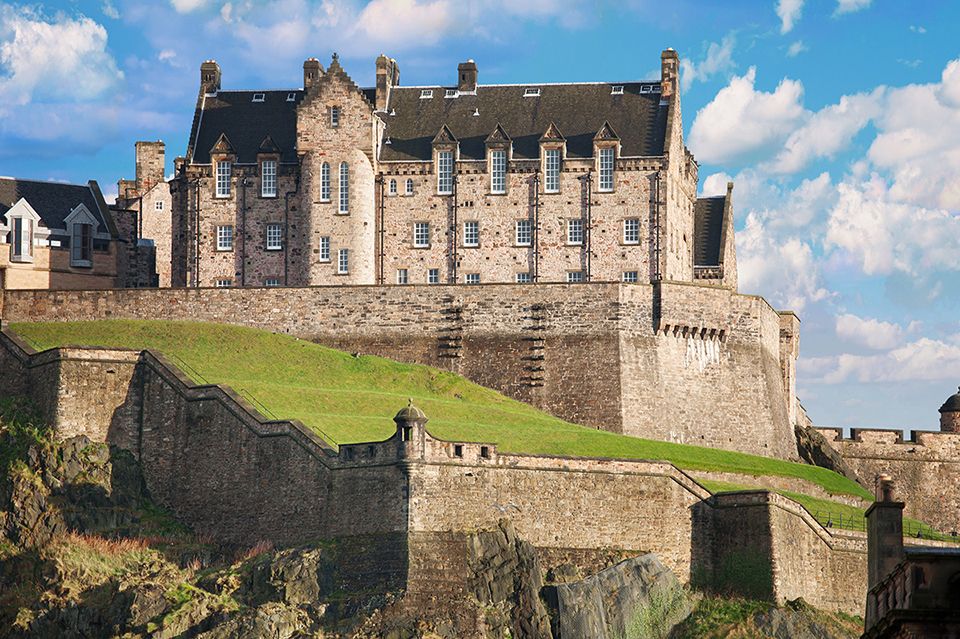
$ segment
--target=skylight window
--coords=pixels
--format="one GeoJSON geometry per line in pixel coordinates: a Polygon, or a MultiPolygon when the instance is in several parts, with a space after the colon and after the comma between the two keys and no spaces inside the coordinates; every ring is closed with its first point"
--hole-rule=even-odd
{"type": "Polygon", "coordinates": [[[614,95],[622,95],[624,92],[624,86],[622,85],[616,85],[612,86],[611,94],[614,95]]]}
{"type": "Polygon", "coordinates": [[[430,89],[422,89],[420,93],[420,98],[423,99],[432,98],[433,96],[433,91],[430,89]]]}
{"type": "Polygon", "coordinates": [[[263,93],[254,93],[253,95],[252,102],[264,102],[265,100],[265,94],[263,93]]]}
{"type": "Polygon", "coordinates": [[[524,89],[524,97],[539,97],[541,93],[541,89],[538,87],[529,87],[524,89]]]}
{"type": "Polygon", "coordinates": [[[291,92],[287,94],[286,99],[287,102],[294,102],[296,98],[296,93],[291,92]]]}
{"type": "Polygon", "coordinates": [[[459,91],[456,89],[446,89],[445,94],[445,98],[455,98],[459,96],[459,91]]]}
{"type": "Polygon", "coordinates": [[[640,88],[641,93],[648,93],[652,92],[652,86],[648,85],[644,85],[640,88]]]}

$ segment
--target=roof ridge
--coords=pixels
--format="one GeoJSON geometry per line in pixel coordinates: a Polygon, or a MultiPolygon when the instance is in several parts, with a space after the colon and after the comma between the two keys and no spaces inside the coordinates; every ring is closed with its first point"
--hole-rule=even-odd
{"type": "Polygon", "coordinates": [[[78,184],[70,182],[65,182],[54,180],[44,180],[29,178],[19,178],[11,176],[0,176],[0,180],[7,180],[19,182],[30,182],[63,186],[69,186],[77,188],[83,188],[85,189],[90,188],[89,183],[85,184],[78,184]]]}

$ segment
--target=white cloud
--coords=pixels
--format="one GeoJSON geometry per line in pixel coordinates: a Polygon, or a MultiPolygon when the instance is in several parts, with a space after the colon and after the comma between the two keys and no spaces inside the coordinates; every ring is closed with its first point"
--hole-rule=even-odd
{"type": "Polygon", "coordinates": [[[781,33],[786,34],[792,30],[796,22],[800,17],[803,8],[804,0],[778,0],[776,7],[776,13],[781,21],[781,33]]]}
{"type": "Polygon", "coordinates": [[[176,52],[171,49],[164,49],[159,52],[158,56],[158,60],[163,61],[168,61],[172,60],[176,58],[176,52]]]}
{"type": "Polygon", "coordinates": [[[772,93],[755,90],[756,68],[752,66],[744,76],[735,76],[728,85],[719,91],[713,100],[698,112],[690,131],[689,144],[699,161],[709,163],[729,162],[779,145],[808,115],[802,105],[803,87],[800,82],[784,78],[772,93]]]}
{"type": "Polygon", "coordinates": [[[923,337],[884,353],[873,355],[858,355],[846,353],[836,356],[821,358],[807,363],[807,370],[816,374],[806,377],[809,381],[830,384],[842,383],[852,380],[860,382],[901,382],[922,380],[931,381],[957,378],[960,374],[960,334],[942,340],[923,337]]]}
{"type": "Polygon", "coordinates": [[[212,0],[170,0],[170,3],[178,13],[189,13],[205,7],[212,4],[212,0]]]}
{"type": "Polygon", "coordinates": [[[799,41],[794,42],[788,47],[786,56],[791,57],[795,57],[801,53],[807,51],[808,47],[804,43],[802,40],[797,40],[799,41]]]}
{"type": "Polygon", "coordinates": [[[102,13],[106,16],[112,19],[119,19],[120,17],[119,11],[117,9],[112,0],[104,0],[101,7],[102,13]]]}
{"type": "Polygon", "coordinates": [[[440,40],[455,23],[449,0],[420,1],[416,0],[372,0],[362,11],[354,27],[354,31],[385,46],[395,46],[412,41],[419,44],[431,44],[440,40]]]}
{"type": "Polygon", "coordinates": [[[824,157],[831,157],[848,146],[853,137],[881,112],[884,89],[880,87],[869,94],[861,94],[850,96],[842,96],[838,104],[825,107],[812,116],[803,126],[793,131],[786,140],[782,149],[771,163],[764,166],[777,173],[793,173],[802,169],[813,159],[824,157]]]}
{"type": "Polygon", "coordinates": [[[0,77],[0,92],[6,105],[24,105],[35,99],[68,97],[72,100],[86,100],[95,98],[114,86],[123,76],[114,59],[106,49],[108,33],[103,26],[84,16],[73,19],[61,14],[49,21],[33,9],[0,5],[0,68],[4,73],[0,77]]]}
{"type": "Polygon", "coordinates": [[[925,27],[916,25],[910,25],[909,30],[916,33],[920,34],[924,34],[928,31],[925,27]]]}
{"type": "Polygon", "coordinates": [[[735,64],[732,57],[736,37],[731,33],[724,37],[720,43],[710,43],[703,59],[698,62],[692,62],[685,58],[681,60],[681,73],[680,78],[683,91],[687,91],[694,81],[704,81],[721,72],[734,68],[735,64]]]}
{"type": "Polygon", "coordinates": [[[228,2],[221,6],[220,15],[223,21],[230,24],[233,20],[232,13],[233,15],[233,7],[232,3],[228,2]]]}
{"type": "Polygon", "coordinates": [[[835,11],[835,15],[857,12],[870,6],[873,0],[837,0],[837,7],[835,11]]]}
{"type": "Polygon", "coordinates": [[[885,350],[893,348],[901,343],[904,331],[899,325],[870,318],[862,318],[850,313],[837,316],[835,328],[837,336],[844,340],[876,350],[885,350]]]}

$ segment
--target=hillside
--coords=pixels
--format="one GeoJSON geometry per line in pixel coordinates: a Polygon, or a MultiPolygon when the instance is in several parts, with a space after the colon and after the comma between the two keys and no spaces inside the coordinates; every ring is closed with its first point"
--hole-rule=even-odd
{"type": "Polygon", "coordinates": [[[755,476],[762,487],[764,475],[795,477],[817,484],[829,493],[870,499],[870,494],[854,482],[824,468],[741,453],[627,437],[568,423],[448,372],[367,355],[355,356],[289,336],[238,326],[187,322],[110,320],[93,322],[17,323],[9,326],[37,350],[68,344],[157,350],[185,369],[197,382],[222,383],[254,399],[273,417],[298,419],[333,444],[385,439],[393,432],[392,417],[410,396],[428,415],[430,431],[441,438],[496,443],[503,451],[543,454],[668,460],[683,469],[727,472],[755,476]]]}

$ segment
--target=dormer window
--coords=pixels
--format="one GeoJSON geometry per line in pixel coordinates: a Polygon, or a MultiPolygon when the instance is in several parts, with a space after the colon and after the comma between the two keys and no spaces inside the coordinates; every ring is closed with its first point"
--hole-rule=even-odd
{"type": "Polygon", "coordinates": [[[611,94],[614,95],[622,95],[624,92],[624,86],[622,85],[613,85],[611,90],[611,94]]]}
{"type": "Polygon", "coordinates": [[[523,97],[539,97],[541,94],[541,89],[538,87],[527,87],[524,91],[523,97]]]}
{"type": "Polygon", "coordinates": [[[437,153],[437,192],[441,195],[448,195],[452,194],[453,182],[453,151],[444,150],[437,153]]]}
{"type": "Polygon", "coordinates": [[[614,187],[614,165],[615,149],[612,147],[603,147],[599,149],[599,185],[598,183],[599,191],[606,192],[612,191],[614,187]]]}
{"type": "Polygon", "coordinates": [[[294,102],[296,99],[296,93],[292,92],[287,94],[286,99],[287,102],[294,102]]]}
{"type": "Polygon", "coordinates": [[[263,160],[261,167],[261,197],[277,197],[277,160],[263,160]]]}
{"type": "Polygon", "coordinates": [[[252,102],[261,102],[261,103],[265,101],[265,94],[263,93],[254,93],[253,95],[252,102]]]}
{"type": "Polygon", "coordinates": [[[22,217],[14,217],[12,220],[11,256],[13,261],[32,261],[33,253],[32,249],[33,245],[33,220],[22,217]]]}
{"type": "Polygon", "coordinates": [[[92,266],[93,234],[93,225],[84,223],[75,223],[72,225],[71,240],[71,266],[75,266],[88,267],[92,266]]]}
{"type": "Polygon", "coordinates": [[[496,194],[504,194],[506,190],[507,149],[495,149],[490,152],[490,182],[491,193],[496,194]]]}
{"type": "Polygon", "coordinates": [[[430,89],[422,89],[420,93],[420,99],[425,99],[432,98],[433,96],[433,91],[430,89]]]}
{"type": "Polygon", "coordinates": [[[445,92],[445,98],[457,98],[459,95],[459,91],[456,89],[446,89],[445,92]]]}
{"type": "Polygon", "coordinates": [[[545,175],[544,188],[545,192],[550,193],[557,193],[560,189],[560,176],[561,154],[561,149],[556,148],[545,149],[544,168],[545,175]]]}
{"type": "Polygon", "coordinates": [[[339,127],[340,121],[340,115],[341,115],[339,107],[332,107],[330,111],[330,120],[331,126],[335,128],[339,127]]]}
{"type": "Polygon", "coordinates": [[[232,166],[230,161],[221,160],[216,162],[216,197],[221,198],[228,198],[231,194],[231,176],[232,166]]]}

